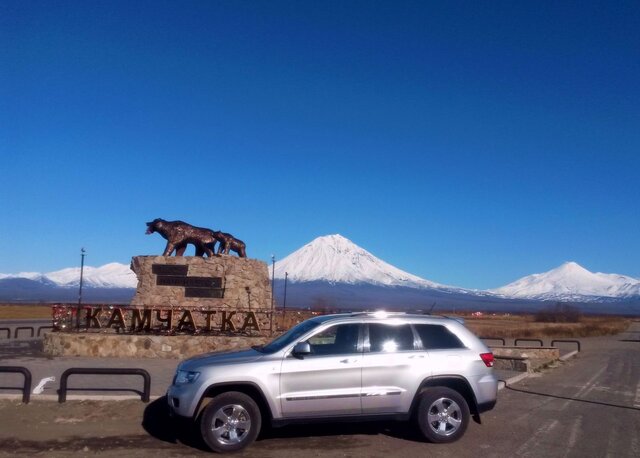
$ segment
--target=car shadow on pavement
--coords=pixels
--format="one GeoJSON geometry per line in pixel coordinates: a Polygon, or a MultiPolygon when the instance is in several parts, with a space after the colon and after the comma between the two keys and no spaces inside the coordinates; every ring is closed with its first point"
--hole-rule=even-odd
{"type": "Polygon", "coordinates": [[[142,425],[145,430],[152,436],[162,441],[177,444],[181,444],[204,451],[209,451],[200,434],[198,425],[187,419],[174,418],[169,415],[169,410],[166,395],[151,402],[144,410],[142,425]]]}
{"type": "Polygon", "coordinates": [[[615,404],[607,402],[602,401],[585,399],[567,396],[564,396],[547,393],[540,392],[516,388],[505,384],[506,389],[512,391],[520,393],[532,395],[566,400],[573,401],[581,403],[591,404],[621,409],[632,410],[640,411],[640,407],[637,407],[629,405],[625,405],[615,404]]]}
{"type": "MultiPolygon", "coordinates": [[[[260,434],[257,440],[260,442],[272,439],[284,439],[329,436],[384,435],[400,439],[419,442],[424,441],[413,423],[404,422],[370,421],[353,423],[347,422],[316,423],[288,425],[276,428],[264,423],[260,434]]],[[[144,410],[142,425],[147,433],[159,440],[175,444],[182,444],[203,451],[209,451],[200,434],[199,425],[188,419],[170,417],[166,395],[151,402],[144,410]]]]}
{"type": "Polygon", "coordinates": [[[275,428],[271,427],[264,428],[257,441],[279,438],[294,438],[328,436],[382,435],[384,435],[395,438],[417,442],[423,442],[424,440],[415,426],[409,422],[381,421],[348,422],[342,421],[327,423],[314,423],[289,425],[275,428]]]}

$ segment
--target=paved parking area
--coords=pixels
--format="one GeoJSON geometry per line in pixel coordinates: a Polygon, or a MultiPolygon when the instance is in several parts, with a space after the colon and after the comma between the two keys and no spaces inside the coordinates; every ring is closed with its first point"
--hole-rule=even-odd
{"type": "MultiPolygon", "coordinates": [[[[266,429],[255,444],[238,456],[283,458],[305,456],[328,457],[397,457],[411,455],[431,457],[552,457],[583,457],[587,456],[640,457],[640,323],[634,323],[632,328],[620,335],[583,340],[583,350],[577,357],[533,375],[500,391],[497,408],[482,415],[482,424],[471,423],[464,437],[454,444],[443,445],[423,443],[410,423],[375,423],[313,425],[266,429]]],[[[81,455],[144,457],[160,456],[198,456],[208,454],[193,425],[172,422],[167,416],[164,398],[159,398],[147,404],[135,400],[117,401],[71,401],[62,404],[36,398],[27,406],[18,401],[0,400],[0,456],[19,455],[57,457],[81,455]]],[[[38,354],[37,344],[28,347],[0,345],[3,363],[28,365],[36,374],[47,374],[61,365],[87,363],[121,367],[140,363],[158,378],[153,385],[154,394],[161,395],[170,381],[177,360],[131,360],[67,358],[50,359],[38,354]]]]}

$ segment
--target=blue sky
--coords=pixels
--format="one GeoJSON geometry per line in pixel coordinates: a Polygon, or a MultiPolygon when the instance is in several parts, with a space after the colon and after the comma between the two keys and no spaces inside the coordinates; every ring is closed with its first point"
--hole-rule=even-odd
{"type": "Polygon", "coordinates": [[[159,217],[227,231],[246,241],[249,256],[268,261],[273,252],[280,259],[319,235],[339,233],[397,267],[437,282],[471,288],[492,288],[572,259],[590,270],[640,276],[640,4],[636,2],[421,2],[331,1],[314,2],[0,1],[0,235],[3,241],[0,272],[49,271],[79,264],[79,247],[88,249],[87,265],[129,261],[133,255],[162,253],[164,242],[158,235],[144,236],[145,222],[159,217]]]}

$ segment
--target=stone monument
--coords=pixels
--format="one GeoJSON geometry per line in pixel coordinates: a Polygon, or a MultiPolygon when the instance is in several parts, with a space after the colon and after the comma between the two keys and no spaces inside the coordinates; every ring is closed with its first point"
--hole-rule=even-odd
{"type": "Polygon", "coordinates": [[[156,256],[137,256],[132,258],[131,267],[137,276],[138,282],[136,293],[131,302],[131,306],[142,307],[162,306],[177,307],[227,307],[237,309],[268,309],[271,299],[271,287],[266,263],[257,260],[224,255],[216,255],[212,257],[156,256]]]}
{"type": "Polygon", "coordinates": [[[275,329],[272,308],[272,293],[267,264],[261,261],[247,258],[245,243],[228,233],[194,226],[184,222],[156,219],[147,223],[147,234],[158,233],[167,240],[162,256],[133,256],[131,266],[138,279],[136,293],[129,306],[59,304],[52,308],[54,333],[45,334],[44,347],[46,353],[52,355],[118,357],[159,357],[182,358],[208,351],[236,349],[264,343],[272,338],[275,329]],[[189,243],[195,247],[196,256],[183,256],[189,243]]]}

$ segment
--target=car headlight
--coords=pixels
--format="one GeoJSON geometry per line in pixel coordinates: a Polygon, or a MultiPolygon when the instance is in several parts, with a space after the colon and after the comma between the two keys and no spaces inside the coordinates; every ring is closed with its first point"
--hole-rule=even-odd
{"type": "Polygon", "coordinates": [[[174,382],[175,385],[179,385],[189,383],[193,383],[197,379],[200,374],[199,372],[189,371],[178,370],[175,375],[174,382]]]}

